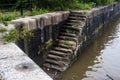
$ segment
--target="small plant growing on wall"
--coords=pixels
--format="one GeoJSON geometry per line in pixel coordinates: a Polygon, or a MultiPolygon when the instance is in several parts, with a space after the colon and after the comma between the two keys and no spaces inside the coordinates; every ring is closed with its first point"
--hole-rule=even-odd
{"type": "Polygon", "coordinates": [[[0,26],[0,33],[3,33],[7,31],[7,29],[5,28],[1,28],[0,26]]]}

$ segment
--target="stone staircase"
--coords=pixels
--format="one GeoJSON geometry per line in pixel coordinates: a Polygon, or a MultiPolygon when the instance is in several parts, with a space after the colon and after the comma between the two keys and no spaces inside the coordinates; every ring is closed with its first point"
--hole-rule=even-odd
{"type": "Polygon", "coordinates": [[[62,27],[60,34],[54,44],[53,47],[48,54],[44,64],[43,63],[44,67],[57,70],[62,71],[66,70],[69,66],[71,62],[76,55],[75,56],[75,51],[78,45],[78,37],[80,33],[81,32],[86,20],[86,14],[85,16],[84,12],[79,12],[71,11],[71,12],[68,19],[67,19],[65,23],[62,27]]]}

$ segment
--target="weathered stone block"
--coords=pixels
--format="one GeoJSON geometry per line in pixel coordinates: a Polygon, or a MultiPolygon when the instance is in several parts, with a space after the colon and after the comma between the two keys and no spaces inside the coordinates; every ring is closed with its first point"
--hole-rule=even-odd
{"type": "Polygon", "coordinates": [[[29,31],[36,29],[37,27],[35,19],[27,18],[21,18],[19,19],[13,20],[12,19],[11,24],[15,25],[16,28],[19,27],[25,28],[29,31]]]}

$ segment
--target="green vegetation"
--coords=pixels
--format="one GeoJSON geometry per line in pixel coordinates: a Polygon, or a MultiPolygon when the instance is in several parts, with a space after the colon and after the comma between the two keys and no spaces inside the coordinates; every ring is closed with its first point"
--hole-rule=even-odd
{"type": "Polygon", "coordinates": [[[53,40],[52,39],[48,40],[45,44],[45,49],[49,49],[47,48],[49,47],[53,44],[53,40]]]}
{"type": "Polygon", "coordinates": [[[6,28],[0,28],[0,33],[4,33],[3,37],[2,38],[3,41],[6,42],[13,42],[17,40],[24,39],[24,38],[29,36],[33,36],[32,32],[30,32],[26,29],[21,30],[23,31],[16,30],[18,29],[13,29],[9,31],[6,30],[6,28]]]}
{"type": "MultiPolygon", "coordinates": [[[[120,0],[31,0],[32,2],[32,7],[36,7],[38,9],[42,9],[40,8],[51,11],[52,9],[52,11],[55,10],[60,10],[73,9],[77,9],[75,8],[82,9],[90,9],[94,4],[99,5],[103,5],[112,3],[116,1],[120,1],[120,0]]],[[[8,7],[6,8],[12,7],[9,9],[13,9],[17,8],[19,11],[20,7],[20,0],[0,0],[0,4],[15,4],[15,7],[14,5],[10,5],[6,6],[5,8],[8,7]]],[[[30,5],[29,4],[25,4],[25,3],[29,3],[31,1],[29,0],[22,0],[22,4],[24,4],[22,6],[27,9],[31,8],[30,7],[30,5]]],[[[4,8],[4,7],[1,7],[3,8],[4,8]]]]}
{"type": "Polygon", "coordinates": [[[21,17],[29,16],[32,16],[40,14],[47,13],[48,11],[44,9],[42,9],[36,10],[34,7],[32,12],[25,10],[24,11],[24,12],[23,16],[20,15],[20,12],[18,11],[8,12],[4,12],[0,11],[0,22],[1,22],[7,26],[8,22],[17,18],[21,16],[21,17]]]}
{"type": "Polygon", "coordinates": [[[23,17],[28,16],[32,16],[41,14],[46,13],[49,11],[45,9],[40,8],[42,9],[36,9],[36,7],[32,9],[32,12],[30,11],[25,10],[23,16],[23,17]]]}
{"type": "Polygon", "coordinates": [[[71,30],[67,29],[66,30],[67,33],[71,33],[71,30]]]}
{"type": "Polygon", "coordinates": [[[7,31],[7,29],[5,28],[1,28],[0,26],[0,33],[3,33],[7,31]]]}
{"type": "MultiPolygon", "coordinates": [[[[22,6],[24,9],[23,13],[24,13],[22,17],[27,16],[31,16],[40,14],[45,13],[47,13],[49,11],[54,11],[65,10],[80,9],[90,9],[95,6],[104,5],[112,3],[116,1],[120,1],[120,0],[31,0],[32,2],[32,13],[30,10],[30,4],[25,4],[30,2],[30,0],[22,0],[23,3],[22,6]]],[[[5,4],[13,4],[15,5],[10,5],[3,7],[0,8],[0,21],[6,25],[7,25],[8,21],[9,21],[16,18],[20,17],[20,10],[21,6],[20,4],[20,0],[0,0],[0,5],[5,4]]]]}
{"type": "Polygon", "coordinates": [[[8,21],[12,20],[20,16],[21,15],[17,12],[16,11],[12,12],[5,12],[7,13],[0,12],[0,21],[6,25],[7,25],[8,21]]]}

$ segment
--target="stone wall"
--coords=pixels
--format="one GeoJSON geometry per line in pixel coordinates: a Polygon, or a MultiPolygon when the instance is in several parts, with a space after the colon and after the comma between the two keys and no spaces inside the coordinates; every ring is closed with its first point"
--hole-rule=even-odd
{"type": "Polygon", "coordinates": [[[60,31],[60,29],[62,25],[68,17],[69,15],[69,11],[61,11],[57,12],[53,12],[40,15],[33,16],[31,17],[27,17],[14,20],[11,21],[11,24],[19,30],[21,30],[22,27],[23,29],[23,27],[28,29],[29,32],[30,30],[33,34],[33,36],[17,41],[18,46],[27,54],[37,62],[38,62],[43,61],[45,59],[43,59],[44,57],[47,53],[51,47],[53,43],[57,37],[60,31]]]}
{"type": "Polygon", "coordinates": [[[88,15],[86,19],[85,25],[83,29],[81,36],[82,35],[81,37],[83,38],[81,40],[83,41],[78,43],[82,43],[82,46],[80,47],[83,47],[89,44],[90,41],[95,37],[97,36],[95,35],[99,35],[100,30],[106,26],[107,28],[107,24],[109,24],[110,19],[114,19],[115,16],[119,14],[120,14],[120,3],[115,3],[113,4],[101,7],[95,8],[91,9],[93,10],[87,11],[87,13],[88,15]]]}

